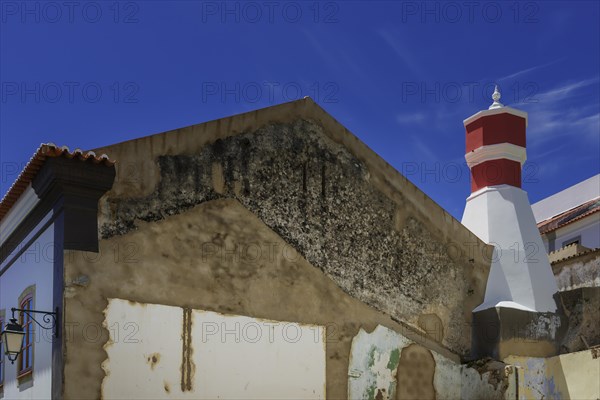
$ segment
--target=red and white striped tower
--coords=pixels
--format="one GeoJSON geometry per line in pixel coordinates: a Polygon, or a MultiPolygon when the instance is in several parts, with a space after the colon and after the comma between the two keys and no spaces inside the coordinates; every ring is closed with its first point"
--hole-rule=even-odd
{"type": "Polygon", "coordinates": [[[464,120],[467,137],[467,149],[465,157],[471,172],[471,194],[468,198],[462,220],[463,224],[482,240],[497,247],[492,259],[492,266],[487,285],[484,303],[476,309],[501,306],[541,312],[556,311],[554,296],[558,290],[526,192],[521,189],[521,168],[526,159],[525,142],[525,131],[527,127],[527,113],[501,104],[497,85],[492,98],[494,102],[490,107],[464,120]]]}
{"type": "Polygon", "coordinates": [[[467,200],[462,223],[483,241],[495,247],[483,303],[476,308],[474,313],[495,308],[494,315],[500,315],[499,309],[511,309],[534,313],[557,313],[557,305],[554,297],[559,291],[542,242],[526,192],[521,189],[521,168],[526,159],[526,139],[527,113],[500,104],[500,93],[497,86],[492,97],[494,101],[488,110],[481,111],[464,120],[466,131],[466,160],[471,172],[471,194],[467,200]]]}

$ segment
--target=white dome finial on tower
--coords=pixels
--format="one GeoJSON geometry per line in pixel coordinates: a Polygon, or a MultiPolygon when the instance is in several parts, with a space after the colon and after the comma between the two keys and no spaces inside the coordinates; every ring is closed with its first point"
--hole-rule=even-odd
{"type": "Polygon", "coordinates": [[[494,101],[490,107],[488,108],[490,109],[494,109],[503,107],[504,105],[501,103],[499,101],[501,97],[501,94],[499,90],[498,85],[495,85],[495,89],[492,95],[492,98],[494,101]]]}

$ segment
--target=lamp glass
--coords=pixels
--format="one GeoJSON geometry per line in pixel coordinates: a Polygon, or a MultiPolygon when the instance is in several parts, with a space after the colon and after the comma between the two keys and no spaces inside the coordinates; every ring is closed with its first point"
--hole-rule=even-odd
{"type": "Polygon", "coordinates": [[[1,339],[4,345],[5,353],[7,355],[15,357],[21,352],[23,340],[25,334],[22,327],[13,320],[12,319],[11,323],[7,324],[4,331],[1,334],[1,339]]]}

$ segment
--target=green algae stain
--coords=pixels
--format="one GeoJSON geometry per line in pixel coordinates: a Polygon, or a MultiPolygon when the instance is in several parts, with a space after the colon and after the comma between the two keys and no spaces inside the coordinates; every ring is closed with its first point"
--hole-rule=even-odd
{"type": "Polygon", "coordinates": [[[368,367],[371,368],[373,367],[375,363],[375,359],[376,347],[374,346],[372,346],[369,352],[368,357],[368,367]]]}
{"type": "Polygon", "coordinates": [[[375,398],[375,394],[376,384],[374,384],[367,388],[366,395],[366,399],[369,400],[374,400],[375,398]]]}
{"type": "Polygon", "coordinates": [[[393,349],[390,355],[389,361],[387,365],[387,369],[391,370],[389,371],[394,371],[397,367],[399,363],[400,353],[399,349],[393,349]]]}
{"type": "MultiPolygon", "coordinates": [[[[370,370],[374,367],[377,350],[376,346],[371,346],[370,350],[369,350],[367,359],[368,369],[370,370]]],[[[367,389],[365,393],[365,399],[368,400],[375,400],[375,392],[377,388],[377,387],[376,383],[372,383],[371,385],[367,387],[367,389]]]]}

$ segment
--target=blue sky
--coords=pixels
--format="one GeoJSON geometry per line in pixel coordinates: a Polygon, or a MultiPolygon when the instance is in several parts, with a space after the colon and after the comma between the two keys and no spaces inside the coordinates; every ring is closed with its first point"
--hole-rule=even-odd
{"type": "Polygon", "coordinates": [[[454,2],[386,1],[321,2],[305,1],[228,2],[198,1],[97,1],[49,2],[0,0],[0,136],[1,194],[5,192],[42,141],[88,149],[309,96],[459,220],[469,191],[468,171],[464,162],[464,118],[490,105],[494,82],[500,84],[503,103],[529,112],[528,157],[523,183],[532,203],[600,172],[600,62],[599,1],[454,2]]]}

